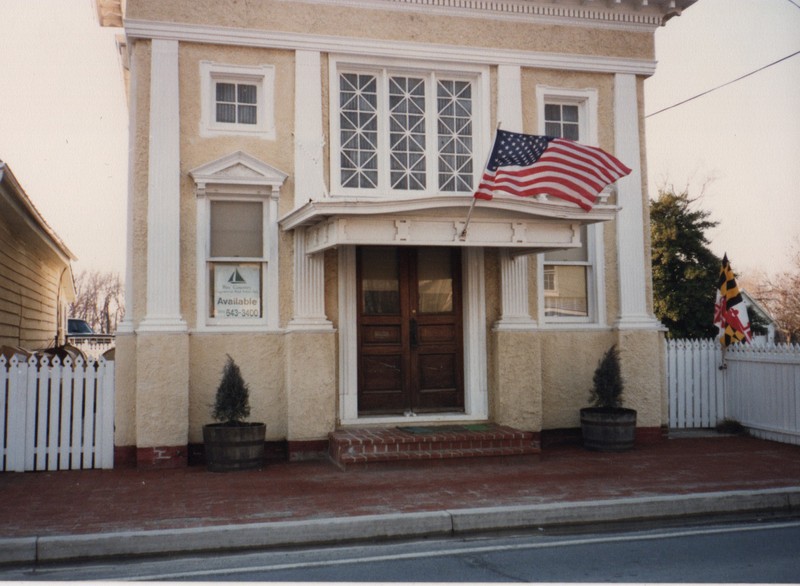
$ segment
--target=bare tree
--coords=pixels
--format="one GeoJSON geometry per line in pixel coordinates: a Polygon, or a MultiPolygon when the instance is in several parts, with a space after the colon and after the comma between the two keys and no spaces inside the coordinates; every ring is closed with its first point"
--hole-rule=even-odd
{"type": "Polygon", "coordinates": [[[797,240],[793,249],[791,268],[774,277],[766,278],[761,286],[757,288],[754,296],[760,303],[766,307],[775,319],[784,342],[800,343],[800,240],[797,240]]]}
{"type": "Polygon", "coordinates": [[[76,299],[69,307],[70,317],[83,319],[93,328],[96,333],[114,333],[125,312],[124,304],[123,285],[117,273],[94,270],[83,270],[75,277],[76,299]]]}

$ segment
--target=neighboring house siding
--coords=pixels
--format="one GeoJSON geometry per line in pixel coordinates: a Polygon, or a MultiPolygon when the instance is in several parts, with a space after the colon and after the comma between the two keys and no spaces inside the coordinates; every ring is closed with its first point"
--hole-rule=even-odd
{"type": "Polygon", "coordinates": [[[31,212],[32,205],[10,175],[6,166],[0,169],[3,175],[2,194],[0,201],[0,345],[18,346],[30,350],[42,349],[55,344],[57,335],[64,333],[59,330],[66,318],[66,305],[70,299],[72,276],[68,257],[61,248],[60,241],[56,246],[48,233],[50,227],[43,227],[43,221],[36,211],[31,212]],[[64,287],[65,282],[69,284],[68,291],[64,287]]]}

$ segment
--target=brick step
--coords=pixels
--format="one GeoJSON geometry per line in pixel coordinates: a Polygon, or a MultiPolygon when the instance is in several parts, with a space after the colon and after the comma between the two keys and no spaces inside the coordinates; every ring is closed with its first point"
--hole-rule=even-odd
{"type": "Polygon", "coordinates": [[[329,434],[330,457],[343,468],[349,465],[375,462],[425,461],[457,458],[466,458],[531,455],[540,453],[540,447],[533,434],[507,427],[488,424],[477,426],[451,426],[420,428],[414,433],[396,427],[376,429],[370,428],[340,430],[329,434]]]}

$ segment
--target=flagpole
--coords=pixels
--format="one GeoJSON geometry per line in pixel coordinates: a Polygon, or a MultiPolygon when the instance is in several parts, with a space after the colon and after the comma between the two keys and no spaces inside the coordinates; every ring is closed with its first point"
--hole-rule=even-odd
{"type": "Polygon", "coordinates": [[[478,199],[473,196],[473,199],[469,208],[468,212],[463,229],[459,237],[461,241],[466,240],[467,231],[471,218],[472,213],[478,199]]]}
{"type": "MultiPolygon", "coordinates": [[[[458,238],[462,241],[466,240],[467,230],[471,220],[472,213],[477,202],[477,198],[473,195],[473,199],[468,211],[464,226],[458,238]]],[[[487,154],[486,161],[483,167],[483,172],[485,172],[495,146],[497,132],[501,126],[501,121],[498,120],[495,131],[495,136],[492,142],[492,146],[487,154]]],[[[479,187],[480,185],[480,179],[479,181],[479,187]]]]}

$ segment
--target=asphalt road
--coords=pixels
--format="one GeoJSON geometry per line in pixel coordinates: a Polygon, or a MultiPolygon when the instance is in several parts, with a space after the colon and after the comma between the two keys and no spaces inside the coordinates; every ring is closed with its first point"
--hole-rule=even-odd
{"type": "Polygon", "coordinates": [[[358,582],[635,582],[800,583],[800,520],[784,520],[726,524],[639,528],[622,531],[596,531],[577,533],[533,532],[521,535],[464,539],[421,540],[410,542],[222,555],[210,554],[192,556],[31,567],[0,568],[0,581],[33,580],[119,580],[316,582],[335,581],[358,582]]]}

